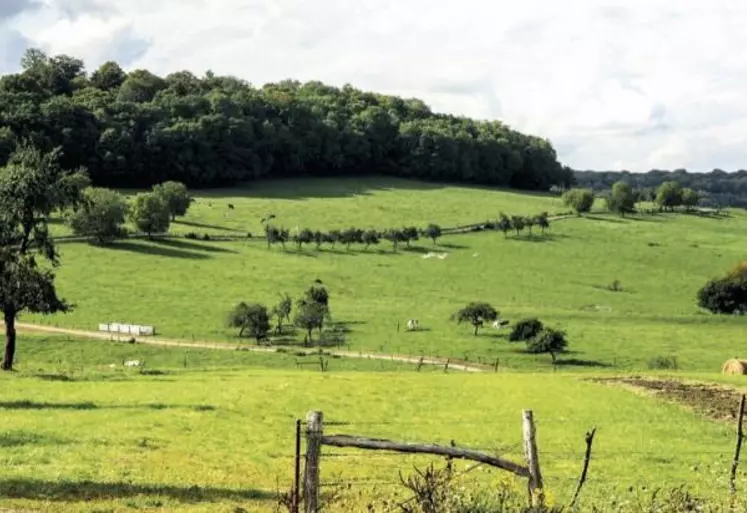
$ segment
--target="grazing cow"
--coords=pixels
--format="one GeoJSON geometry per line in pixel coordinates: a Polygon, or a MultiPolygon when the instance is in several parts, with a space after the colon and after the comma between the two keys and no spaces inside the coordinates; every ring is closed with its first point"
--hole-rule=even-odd
{"type": "Polygon", "coordinates": [[[498,319],[492,323],[493,328],[500,330],[503,327],[508,325],[510,321],[506,320],[502,320],[498,319]]]}
{"type": "Polygon", "coordinates": [[[131,361],[126,361],[124,362],[124,366],[129,367],[138,367],[142,366],[142,362],[138,360],[129,360],[131,361]]]}
{"type": "Polygon", "coordinates": [[[412,319],[407,321],[407,330],[410,331],[418,330],[419,326],[418,320],[412,320],[412,319]]]}
{"type": "Polygon", "coordinates": [[[233,204],[228,204],[228,208],[230,209],[234,209],[235,208],[233,204]]]}

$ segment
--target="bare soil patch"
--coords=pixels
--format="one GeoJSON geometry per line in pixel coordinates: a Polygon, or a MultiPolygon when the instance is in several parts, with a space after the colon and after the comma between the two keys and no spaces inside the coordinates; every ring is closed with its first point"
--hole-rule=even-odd
{"type": "Polygon", "coordinates": [[[633,377],[631,378],[594,378],[589,381],[601,383],[616,383],[642,389],[659,397],[688,406],[700,414],[713,419],[724,421],[736,421],[741,393],[733,388],[714,384],[698,383],[686,383],[671,379],[661,379],[633,377]]]}

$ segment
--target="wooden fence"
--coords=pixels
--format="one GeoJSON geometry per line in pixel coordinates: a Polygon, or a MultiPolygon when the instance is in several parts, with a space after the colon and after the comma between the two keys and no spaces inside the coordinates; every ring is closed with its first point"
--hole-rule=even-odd
{"type": "Polygon", "coordinates": [[[536,430],[532,411],[525,409],[522,413],[522,428],[526,463],[525,465],[472,449],[434,444],[413,443],[370,438],[352,435],[327,435],[324,431],[323,412],[317,411],[309,412],[307,417],[305,467],[303,478],[303,496],[299,496],[299,471],[301,430],[299,420],[296,427],[296,478],[293,496],[293,512],[299,513],[301,501],[304,506],[304,513],[317,513],[321,511],[320,496],[320,471],[321,451],[323,446],[358,448],[362,450],[384,451],[415,454],[426,454],[473,461],[503,470],[528,480],[531,503],[536,506],[544,503],[543,483],[541,474],[536,437],[536,430]]]}

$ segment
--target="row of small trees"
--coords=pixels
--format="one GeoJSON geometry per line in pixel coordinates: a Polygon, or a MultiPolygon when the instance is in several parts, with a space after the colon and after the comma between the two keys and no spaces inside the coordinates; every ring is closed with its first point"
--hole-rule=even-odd
{"type": "MultiPolygon", "coordinates": [[[[280,244],[285,248],[287,243],[295,243],[300,251],[304,245],[314,244],[320,250],[323,244],[329,244],[334,247],[338,243],[349,249],[354,244],[364,245],[366,249],[379,244],[383,241],[389,241],[396,252],[400,244],[405,244],[409,247],[412,242],[418,241],[421,237],[429,239],[436,245],[444,230],[439,225],[431,223],[424,228],[418,228],[414,226],[380,231],[373,229],[348,228],[343,230],[332,230],[327,232],[305,228],[292,235],[288,229],[271,225],[265,225],[265,238],[269,249],[274,244],[280,244]]],[[[507,237],[514,230],[518,236],[527,229],[530,236],[535,227],[540,228],[543,234],[550,226],[549,215],[545,212],[535,216],[511,216],[501,213],[497,221],[493,222],[488,221],[480,228],[500,230],[507,237]]]]}
{"type": "Polygon", "coordinates": [[[443,233],[441,227],[435,224],[430,224],[422,229],[412,226],[399,229],[392,229],[382,232],[372,229],[365,230],[353,227],[343,230],[332,230],[328,232],[316,231],[306,228],[291,236],[288,229],[280,228],[270,225],[265,225],[265,237],[269,248],[274,244],[280,243],[285,247],[287,242],[294,242],[300,250],[304,244],[315,244],[317,249],[321,249],[322,244],[329,244],[334,247],[337,243],[345,245],[348,250],[352,244],[363,244],[367,250],[370,246],[380,244],[382,240],[390,241],[395,252],[402,242],[408,246],[421,237],[432,239],[434,246],[443,233]]]}
{"type": "MultiPolygon", "coordinates": [[[[688,211],[697,206],[701,199],[697,191],[687,188],[683,188],[675,181],[668,181],[663,183],[654,191],[643,189],[634,189],[624,181],[617,181],[612,187],[610,192],[603,196],[606,207],[609,211],[617,213],[623,216],[635,212],[636,204],[646,201],[653,202],[662,210],[672,211],[677,207],[683,207],[688,211]]],[[[571,189],[564,194],[563,199],[565,205],[571,207],[578,215],[591,211],[596,198],[592,189],[571,189]]]]}
{"type": "MultiPolygon", "coordinates": [[[[527,352],[535,354],[550,354],[554,364],[557,354],[565,352],[568,345],[566,334],[562,331],[544,326],[542,322],[535,318],[521,320],[515,324],[509,337],[510,342],[524,342],[527,347],[527,352]]],[[[468,323],[474,327],[474,335],[477,336],[479,329],[487,323],[491,323],[499,319],[499,313],[490,303],[480,302],[471,302],[453,314],[451,319],[459,324],[468,323]]]]}
{"type": "Polygon", "coordinates": [[[124,224],[128,218],[140,232],[145,232],[148,236],[167,232],[171,223],[176,217],[185,215],[193,200],[186,186],[181,182],[169,181],[153,187],[151,191],[137,194],[130,203],[120,192],[100,187],[88,187],[83,189],[80,201],[67,213],[66,222],[75,235],[87,237],[100,244],[107,243],[125,234],[124,224]]]}
{"type": "Polygon", "coordinates": [[[306,332],[306,345],[312,344],[314,330],[318,331],[320,343],[325,323],[330,317],[329,296],[327,289],[319,281],[307,290],[295,303],[295,312],[293,300],[287,294],[281,295],[280,301],[270,309],[263,304],[242,302],[236,305],[228,315],[228,327],[239,328],[239,338],[247,335],[255,339],[258,343],[263,340],[267,340],[272,329],[271,320],[276,321],[274,332],[279,335],[283,333],[284,327],[291,323],[291,314],[293,314],[292,325],[306,332]]]}

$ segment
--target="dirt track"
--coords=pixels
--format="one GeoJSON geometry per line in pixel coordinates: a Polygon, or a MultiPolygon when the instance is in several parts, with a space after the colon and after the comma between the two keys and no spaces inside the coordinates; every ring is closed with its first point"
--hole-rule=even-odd
{"type": "MultiPolygon", "coordinates": [[[[277,347],[265,347],[253,345],[240,345],[219,342],[199,341],[193,341],[174,339],[167,339],[159,337],[136,337],[137,343],[157,346],[180,347],[189,347],[193,348],[236,351],[238,346],[243,350],[267,353],[277,353],[277,347]]],[[[104,340],[110,340],[113,335],[103,332],[72,329],[24,323],[16,323],[16,329],[20,332],[28,332],[61,334],[84,338],[104,340]]],[[[416,364],[420,364],[421,358],[415,356],[368,353],[340,350],[324,349],[325,354],[348,358],[384,360],[416,364]]],[[[486,366],[449,361],[449,369],[470,372],[483,372],[490,369],[486,366]]],[[[446,366],[447,360],[439,358],[423,357],[422,363],[428,365],[446,366]]],[[[319,350],[305,350],[305,354],[314,354],[319,350]]],[[[130,338],[126,335],[118,335],[123,338],[130,338]]],[[[0,320],[0,325],[4,325],[0,320]]]]}
{"type": "Polygon", "coordinates": [[[663,379],[636,377],[629,378],[591,378],[591,382],[621,384],[645,390],[671,401],[679,403],[691,408],[700,414],[716,420],[729,421],[735,421],[737,417],[739,401],[742,394],[733,388],[714,384],[694,383],[688,383],[670,379],[663,379]]]}

